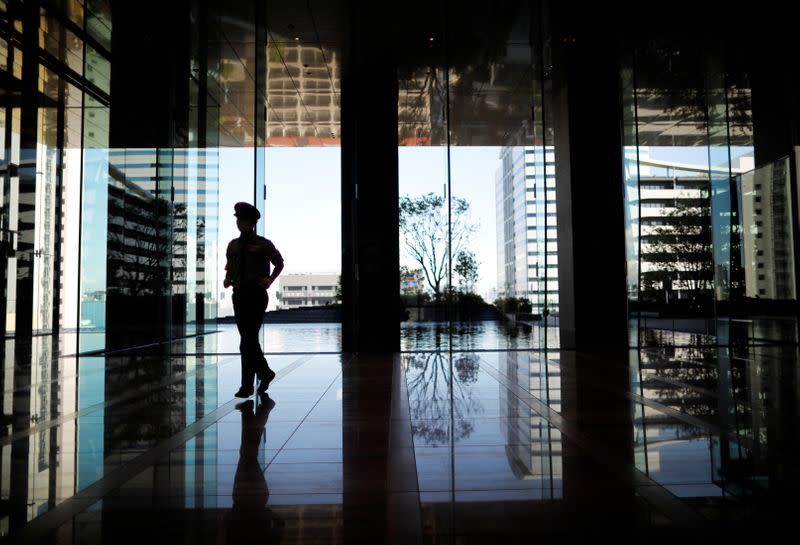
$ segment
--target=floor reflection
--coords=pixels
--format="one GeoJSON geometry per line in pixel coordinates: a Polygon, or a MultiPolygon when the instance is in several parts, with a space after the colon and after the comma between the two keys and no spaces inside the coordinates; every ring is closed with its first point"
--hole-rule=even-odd
{"type": "Polygon", "coordinates": [[[233,484],[232,507],[226,518],[227,543],[246,543],[259,535],[259,542],[274,544],[281,543],[285,522],[267,504],[269,497],[269,490],[264,474],[264,465],[262,444],[266,434],[265,428],[269,414],[276,403],[266,393],[257,397],[256,401],[248,400],[237,405],[237,409],[241,414],[241,444],[238,463],[233,484]]]}
{"type": "Polygon", "coordinates": [[[455,351],[488,350],[523,350],[559,347],[560,335],[557,325],[544,325],[540,322],[522,322],[512,323],[504,321],[486,321],[455,322],[451,325],[445,322],[401,322],[400,341],[401,351],[435,351],[451,349],[455,351]]]}
{"type": "Polygon", "coordinates": [[[784,404],[789,399],[797,399],[797,348],[789,346],[763,347],[744,346],[706,348],[699,346],[651,349],[632,354],[631,363],[636,378],[633,393],[645,402],[636,404],[637,467],[679,496],[727,496],[749,498],[782,492],[784,480],[781,476],[796,475],[784,463],[785,430],[792,426],[784,404]]]}
{"type": "Polygon", "coordinates": [[[238,542],[256,534],[263,542],[346,542],[367,536],[374,542],[386,542],[389,529],[416,532],[422,541],[434,543],[464,536],[467,542],[501,534],[510,541],[524,535],[564,536],[572,526],[627,524],[645,536],[665,528],[678,534],[704,524],[733,534],[747,525],[786,523],[798,478],[796,414],[800,355],[793,346],[656,347],[603,357],[553,351],[457,351],[405,353],[388,358],[331,354],[272,355],[269,363],[279,372],[267,398],[240,402],[232,397],[238,385],[238,358],[217,355],[212,341],[186,343],[194,349],[214,347],[214,353],[59,356],[52,343],[39,338],[26,346],[11,346],[2,373],[3,430],[0,434],[0,534],[22,542],[93,543],[135,536],[139,542],[158,539],[158,530],[194,542],[238,542]],[[129,527],[131,519],[146,521],[149,529],[129,527]]]}

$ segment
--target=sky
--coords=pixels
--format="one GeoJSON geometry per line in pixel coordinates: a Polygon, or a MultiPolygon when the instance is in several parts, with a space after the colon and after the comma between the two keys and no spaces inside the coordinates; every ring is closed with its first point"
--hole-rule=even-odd
{"type": "MultiPolygon", "coordinates": [[[[341,273],[341,259],[340,152],[338,147],[314,147],[292,148],[266,148],[266,212],[262,220],[266,237],[273,242],[284,258],[285,264],[284,273],[318,272],[341,273]]],[[[252,202],[253,148],[221,148],[220,153],[220,212],[219,232],[220,248],[218,266],[220,280],[224,278],[225,250],[228,241],[239,236],[233,215],[235,203],[239,201],[252,202]]],[[[226,315],[226,309],[230,311],[230,288],[220,300],[220,315],[226,315]]],[[[278,282],[270,289],[270,310],[274,309],[277,302],[275,295],[278,287],[278,282]]]]}
{"type": "MultiPolygon", "coordinates": [[[[266,149],[266,209],[265,220],[266,237],[273,241],[285,259],[285,273],[314,272],[341,273],[341,216],[340,193],[341,186],[340,147],[272,147],[266,149]]],[[[479,263],[479,279],[475,290],[486,298],[496,282],[494,181],[499,162],[499,147],[452,147],[451,151],[452,189],[454,196],[466,198],[471,204],[471,218],[480,226],[473,240],[473,250],[479,263]]],[[[220,152],[219,279],[224,278],[225,250],[228,241],[238,236],[232,209],[236,201],[252,201],[253,148],[222,148],[220,152]]],[[[416,196],[429,192],[442,193],[447,177],[446,147],[402,147],[398,149],[400,195],[416,196]]],[[[224,290],[220,284],[218,293],[225,293],[220,300],[220,316],[230,314],[230,290],[224,290]]],[[[270,291],[270,309],[275,309],[277,284],[270,291]]],[[[411,264],[406,257],[400,262],[411,264]]]]}

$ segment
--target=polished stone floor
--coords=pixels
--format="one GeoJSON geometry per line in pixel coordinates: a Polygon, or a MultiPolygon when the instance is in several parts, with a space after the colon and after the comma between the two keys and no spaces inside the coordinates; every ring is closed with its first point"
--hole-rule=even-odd
{"type": "Polygon", "coordinates": [[[798,347],[656,348],[606,356],[534,351],[420,352],[368,357],[349,354],[282,354],[268,356],[277,376],[267,395],[244,401],[232,397],[239,380],[238,356],[229,353],[231,339],[210,335],[163,346],[105,355],[73,356],[67,341],[38,336],[30,343],[5,342],[2,379],[3,428],[0,437],[0,536],[10,543],[182,542],[189,543],[529,543],[541,538],[702,539],[764,535],[792,525],[797,508],[795,490],[799,480],[800,404],[798,347]]]}

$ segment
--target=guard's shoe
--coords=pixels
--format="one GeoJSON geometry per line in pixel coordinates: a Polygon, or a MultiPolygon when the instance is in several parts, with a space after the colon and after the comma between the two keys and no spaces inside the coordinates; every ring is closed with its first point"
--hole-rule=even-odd
{"type": "Polygon", "coordinates": [[[276,404],[274,400],[265,392],[258,394],[259,402],[259,408],[263,410],[267,413],[273,409],[276,404]]]}
{"type": "Polygon", "coordinates": [[[252,414],[254,403],[252,399],[248,399],[248,400],[237,403],[235,406],[236,409],[242,412],[246,412],[252,414]]]}
{"type": "Polygon", "coordinates": [[[242,386],[234,395],[239,398],[247,398],[253,395],[254,391],[252,387],[249,388],[242,386]]]}
{"type": "Polygon", "coordinates": [[[267,391],[271,382],[276,377],[276,373],[272,369],[268,369],[264,377],[260,381],[258,388],[258,393],[263,393],[267,391]]]}

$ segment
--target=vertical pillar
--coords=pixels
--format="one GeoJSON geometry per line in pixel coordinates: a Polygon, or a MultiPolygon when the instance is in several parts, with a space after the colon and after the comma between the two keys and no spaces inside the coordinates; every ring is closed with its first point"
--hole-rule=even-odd
{"type": "Polygon", "coordinates": [[[376,23],[378,7],[368,4],[351,7],[347,37],[345,41],[342,86],[342,232],[343,351],[376,353],[399,351],[399,239],[397,132],[397,72],[387,41],[379,36],[381,25],[376,23]]]}
{"type": "MultiPolygon", "coordinates": [[[[631,403],[620,393],[630,388],[629,372],[626,367],[627,329],[626,262],[623,187],[623,137],[619,47],[613,26],[591,24],[603,15],[603,7],[590,8],[578,19],[567,6],[552,3],[553,68],[553,117],[558,227],[560,325],[562,350],[561,363],[562,413],[591,444],[603,445],[603,457],[624,467],[633,467],[633,429],[631,403]]],[[[633,484],[629,478],[609,471],[604,464],[566,438],[563,445],[563,472],[564,500],[571,512],[580,512],[584,526],[610,528],[630,518],[634,501],[633,484]]]]}
{"type": "Polygon", "coordinates": [[[627,342],[626,319],[626,290],[622,150],[622,112],[620,98],[619,50],[613,38],[614,33],[603,25],[590,26],[590,18],[575,19],[566,8],[553,5],[553,109],[557,187],[560,323],[562,348],[590,351],[624,349],[627,342]]]}

